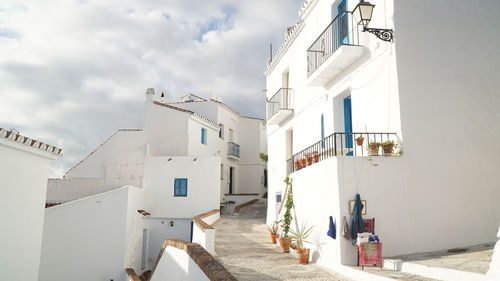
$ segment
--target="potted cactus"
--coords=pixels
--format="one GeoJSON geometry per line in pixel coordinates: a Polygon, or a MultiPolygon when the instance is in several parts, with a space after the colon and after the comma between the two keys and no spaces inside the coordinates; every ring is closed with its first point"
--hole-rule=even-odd
{"type": "Polygon", "coordinates": [[[276,244],[279,236],[278,232],[279,228],[279,223],[280,222],[276,221],[271,225],[266,225],[266,227],[270,233],[271,241],[274,244],[276,244]]]}

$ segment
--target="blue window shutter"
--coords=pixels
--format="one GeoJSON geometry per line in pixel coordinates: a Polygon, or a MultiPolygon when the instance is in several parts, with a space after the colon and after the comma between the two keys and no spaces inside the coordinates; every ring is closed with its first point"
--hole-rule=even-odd
{"type": "Polygon", "coordinates": [[[206,144],[207,132],[205,128],[201,128],[201,142],[202,144],[206,144]]]}
{"type": "MultiPolygon", "coordinates": [[[[352,133],[352,117],[351,100],[351,96],[348,96],[348,97],[344,99],[344,114],[345,132],[348,133],[352,133]]],[[[352,135],[346,135],[345,138],[346,144],[346,148],[352,148],[353,146],[353,140],[352,135]]]]}
{"type": "Polygon", "coordinates": [[[183,196],[183,197],[187,196],[187,178],[176,178],[174,181],[174,196],[183,196]]]}

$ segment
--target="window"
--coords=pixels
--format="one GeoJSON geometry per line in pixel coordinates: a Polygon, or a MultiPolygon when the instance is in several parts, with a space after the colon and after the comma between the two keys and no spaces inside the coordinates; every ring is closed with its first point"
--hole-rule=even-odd
{"type": "Polygon", "coordinates": [[[222,124],[220,124],[219,137],[219,138],[224,139],[224,125],[222,124]]]}
{"type": "Polygon", "coordinates": [[[207,144],[207,130],[205,128],[201,128],[201,143],[203,144],[207,144]]]}
{"type": "Polygon", "coordinates": [[[187,178],[176,178],[174,182],[174,196],[186,197],[187,195],[187,178]]]}
{"type": "Polygon", "coordinates": [[[224,176],[224,167],[222,163],[220,166],[221,171],[220,174],[220,179],[223,180],[224,178],[223,174],[224,176]]]}
{"type": "Polygon", "coordinates": [[[325,138],[324,127],[324,116],[325,115],[321,114],[321,134],[322,144],[321,142],[322,148],[325,148],[325,144],[323,139],[325,138]]]}

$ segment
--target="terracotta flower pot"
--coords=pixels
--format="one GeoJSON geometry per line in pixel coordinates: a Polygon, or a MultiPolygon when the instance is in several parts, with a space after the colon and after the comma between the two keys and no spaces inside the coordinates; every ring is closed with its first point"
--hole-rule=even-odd
{"type": "Polygon", "coordinates": [[[356,139],[356,143],[358,146],[362,146],[364,141],[364,139],[362,138],[358,138],[356,139]]]}
{"type": "Polygon", "coordinates": [[[271,235],[271,240],[273,244],[276,244],[277,242],[278,237],[279,239],[279,234],[274,234],[276,235],[271,234],[270,237],[271,235]]]}
{"type": "Polygon", "coordinates": [[[313,156],[313,160],[315,163],[319,162],[319,158],[320,158],[318,153],[316,150],[314,153],[313,151],[312,158],[313,156]]]}
{"type": "Polygon", "coordinates": [[[292,238],[284,237],[280,237],[278,240],[282,253],[288,253],[290,249],[291,239],[292,238]]]}
{"type": "Polygon", "coordinates": [[[300,165],[301,163],[302,167],[306,167],[307,166],[307,162],[306,158],[301,158],[300,161],[300,165]]]}
{"type": "Polygon", "coordinates": [[[306,159],[307,159],[307,163],[308,165],[312,165],[313,161],[313,156],[309,154],[306,159]]]}
{"type": "Polygon", "coordinates": [[[294,162],[295,168],[295,170],[299,170],[303,167],[302,166],[299,160],[298,160],[294,162]]]}
{"type": "Polygon", "coordinates": [[[309,262],[310,249],[309,249],[305,248],[307,249],[296,250],[298,261],[301,264],[308,264],[309,262]]]}
{"type": "Polygon", "coordinates": [[[394,152],[394,143],[390,143],[386,144],[382,144],[383,155],[385,156],[389,156],[393,154],[394,152]]]}
{"type": "Polygon", "coordinates": [[[370,143],[369,146],[369,151],[371,156],[377,156],[379,155],[379,151],[380,143],[370,143]]]}

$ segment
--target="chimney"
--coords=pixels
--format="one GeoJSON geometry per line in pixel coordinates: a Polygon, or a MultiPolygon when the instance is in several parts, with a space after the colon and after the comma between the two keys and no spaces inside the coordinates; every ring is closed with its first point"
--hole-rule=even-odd
{"type": "Polygon", "coordinates": [[[148,88],[146,94],[146,102],[153,102],[155,94],[154,89],[155,88],[148,88]]]}
{"type": "Polygon", "coordinates": [[[162,103],[167,104],[168,101],[167,98],[168,95],[166,91],[163,91],[161,94],[160,98],[160,102],[162,103]]]}

